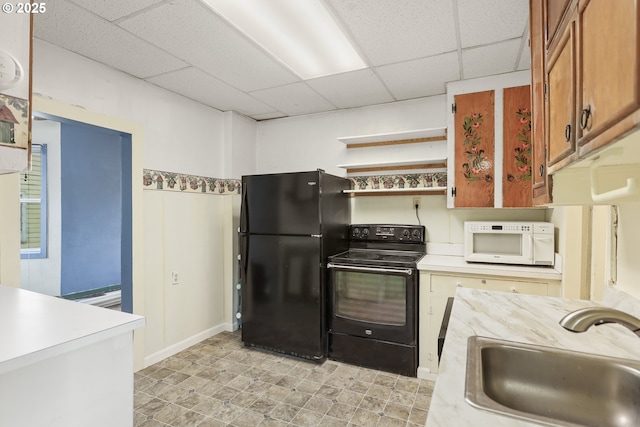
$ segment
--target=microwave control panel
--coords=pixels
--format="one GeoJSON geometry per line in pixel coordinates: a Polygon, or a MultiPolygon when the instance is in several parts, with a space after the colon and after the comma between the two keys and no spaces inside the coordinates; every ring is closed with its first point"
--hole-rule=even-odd
{"type": "Polygon", "coordinates": [[[465,222],[465,227],[467,231],[471,232],[492,233],[490,232],[503,233],[524,233],[528,234],[532,233],[539,234],[553,234],[554,228],[552,223],[540,222],[530,222],[526,223],[518,222],[498,222],[494,223],[488,222],[465,222]]]}

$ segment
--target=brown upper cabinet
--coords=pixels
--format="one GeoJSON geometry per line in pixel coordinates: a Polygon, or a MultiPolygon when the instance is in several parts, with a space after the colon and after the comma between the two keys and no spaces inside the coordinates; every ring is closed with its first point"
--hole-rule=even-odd
{"type": "Polygon", "coordinates": [[[544,112],[546,90],[545,61],[546,57],[544,8],[543,2],[532,0],[530,4],[530,28],[531,72],[531,103],[532,107],[531,134],[533,148],[532,159],[532,199],[533,205],[543,205],[549,203],[551,194],[550,187],[551,175],[547,175],[545,129],[545,110],[544,112]]]}
{"type": "Polygon", "coordinates": [[[530,0],[531,27],[533,126],[533,204],[549,203],[551,175],[640,128],[640,0],[530,0]]]}
{"type": "Polygon", "coordinates": [[[448,163],[451,191],[447,206],[457,208],[502,207],[531,207],[532,175],[531,105],[530,84],[523,84],[528,74],[520,72],[490,80],[482,79],[461,82],[463,86],[453,84],[449,87],[452,101],[452,119],[450,123],[449,140],[452,160],[448,163]],[[488,87],[492,89],[476,91],[488,87]]]}
{"type": "MultiPolygon", "coordinates": [[[[568,6],[573,0],[544,0],[544,4],[546,12],[546,19],[543,24],[545,45],[547,49],[557,34],[560,24],[565,14],[569,10],[568,6]]],[[[543,2],[539,2],[541,6],[543,2]]]]}
{"type": "Polygon", "coordinates": [[[576,65],[575,58],[575,29],[572,21],[569,29],[561,37],[559,45],[547,59],[546,78],[547,95],[545,104],[547,131],[547,157],[548,165],[551,169],[559,161],[566,158],[575,152],[575,104],[576,65]]]}
{"type": "Polygon", "coordinates": [[[455,156],[454,160],[455,174],[455,207],[494,207],[495,177],[495,123],[494,119],[495,99],[495,91],[491,90],[475,93],[458,95],[454,96],[455,104],[455,156]]]}
{"type": "Polygon", "coordinates": [[[627,124],[621,123],[640,108],[640,27],[640,5],[638,0],[593,0],[580,2],[578,23],[580,32],[579,57],[580,61],[578,95],[578,145],[583,146],[589,145],[585,151],[591,151],[605,145],[616,136],[620,136],[639,123],[637,116],[627,124]],[[619,131],[613,131],[610,136],[590,143],[594,138],[620,123],[619,131]]]}

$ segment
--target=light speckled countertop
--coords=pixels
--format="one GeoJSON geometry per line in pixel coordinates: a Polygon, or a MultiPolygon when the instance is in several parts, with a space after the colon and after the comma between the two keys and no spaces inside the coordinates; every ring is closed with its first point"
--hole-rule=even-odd
{"type": "Polygon", "coordinates": [[[557,268],[549,267],[483,263],[472,263],[466,262],[462,256],[458,256],[431,254],[426,254],[418,264],[418,269],[422,270],[444,272],[502,276],[528,278],[532,278],[545,280],[562,280],[562,274],[557,268]]]}
{"type": "Polygon", "coordinates": [[[467,348],[467,337],[474,335],[610,356],[640,360],[640,339],[627,329],[619,325],[609,324],[591,328],[585,333],[577,334],[565,330],[558,323],[563,316],[579,308],[601,304],[589,301],[534,296],[461,288],[457,292],[448,329],[436,384],[427,421],[427,427],[474,426],[513,427],[538,426],[538,423],[528,422],[474,408],[464,400],[467,348]]]}

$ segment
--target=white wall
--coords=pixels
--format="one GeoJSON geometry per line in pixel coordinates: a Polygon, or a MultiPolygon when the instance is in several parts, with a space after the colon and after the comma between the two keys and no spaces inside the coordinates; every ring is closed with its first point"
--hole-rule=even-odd
{"type": "MultiPolygon", "coordinates": [[[[421,224],[426,227],[427,240],[432,243],[443,243],[462,244],[464,240],[464,221],[493,220],[545,221],[545,209],[447,209],[446,195],[427,195],[420,197],[420,207],[418,211],[421,224]]],[[[413,204],[413,198],[418,196],[368,196],[352,198],[352,223],[385,223],[418,224],[418,219],[413,204]]]]}
{"type": "Polygon", "coordinates": [[[147,365],[161,359],[172,352],[167,349],[208,331],[225,323],[224,302],[225,288],[223,284],[224,271],[223,255],[224,224],[223,220],[225,200],[228,196],[162,191],[144,191],[144,245],[148,253],[145,259],[145,315],[147,319],[145,341],[147,365]],[[178,273],[179,285],[171,285],[171,272],[178,273]]]}
{"type": "Polygon", "coordinates": [[[256,140],[257,122],[251,119],[234,112],[225,112],[225,147],[224,164],[226,173],[225,178],[232,178],[239,179],[244,175],[256,173],[256,140]]]}
{"type": "Polygon", "coordinates": [[[36,39],[34,44],[33,83],[34,94],[111,116],[122,118],[142,124],[144,128],[144,168],[215,177],[224,177],[223,146],[224,116],[222,112],[177,95],[50,44],[36,39]]]}
{"type": "MultiPolygon", "coordinates": [[[[447,108],[445,95],[362,108],[268,121],[258,123],[258,149],[257,168],[259,173],[264,173],[322,169],[340,176],[346,176],[346,170],[336,166],[347,163],[353,158],[352,153],[347,153],[346,145],[336,139],[340,137],[397,132],[426,128],[446,127],[447,108]]],[[[421,196],[420,219],[427,229],[428,241],[438,243],[463,243],[463,225],[465,220],[545,220],[545,209],[467,209],[449,210],[446,206],[446,196],[442,195],[421,196]]],[[[411,196],[369,196],[352,198],[352,223],[418,223],[411,196]]],[[[408,151],[405,147],[396,149],[408,151]]],[[[441,155],[447,156],[444,150],[441,155]]],[[[364,149],[351,149],[355,151],[364,149]]]]}
{"type": "Polygon", "coordinates": [[[562,256],[563,263],[562,296],[568,298],[589,299],[589,273],[588,269],[590,249],[589,231],[590,215],[589,208],[581,206],[555,206],[547,211],[546,221],[554,223],[557,252],[562,256]]]}
{"type": "Polygon", "coordinates": [[[336,165],[344,164],[347,157],[345,144],[336,139],[340,137],[386,133],[446,126],[445,95],[368,107],[258,122],[257,131],[257,173],[289,172],[322,169],[329,173],[343,177],[347,172],[336,165]]]}
{"type": "Polygon", "coordinates": [[[618,223],[617,272],[617,288],[622,291],[628,293],[636,298],[640,298],[640,223],[638,219],[640,216],[640,203],[628,203],[618,205],[618,223]]]}
{"type": "Polygon", "coordinates": [[[134,230],[134,268],[140,268],[141,273],[134,272],[134,311],[148,318],[143,332],[136,331],[136,337],[143,342],[140,360],[135,360],[138,368],[158,360],[225,328],[229,320],[225,318],[223,299],[229,294],[233,284],[224,280],[227,260],[222,254],[229,231],[223,232],[223,225],[232,223],[233,213],[222,200],[229,196],[162,191],[142,191],[142,168],[219,178],[229,178],[229,160],[244,149],[251,151],[251,129],[252,123],[242,116],[234,117],[230,124],[240,123],[237,133],[225,128],[225,114],[44,42],[36,40],[34,54],[34,92],[36,97],[52,99],[58,103],[78,106],[93,114],[122,119],[139,125],[142,138],[141,162],[134,165],[134,191],[140,191],[141,210],[134,201],[134,230]],[[167,279],[172,270],[179,273],[180,285],[170,286],[167,279]],[[235,152],[227,145],[239,139],[246,145],[235,152]],[[140,241],[144,247],[137,253],[135,247],[140,241]]]}

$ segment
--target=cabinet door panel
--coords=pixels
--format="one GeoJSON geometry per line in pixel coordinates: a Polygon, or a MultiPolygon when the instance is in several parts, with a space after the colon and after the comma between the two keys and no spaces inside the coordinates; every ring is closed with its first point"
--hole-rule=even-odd
{"type": "Polygon", "coordinates": [[[568,5],[571,0],[545,0],[546,16],[546,38],[547,46],[550,44],[556,35],[560,22],[568,5]]]}
{"type": "Polygon", "coordinates": [[[532,156],[531,123],[530,86],[523,86],[504,89],[503,118],[503,207],[532,207],[532,156]]]}
{"type": "Polygon", "coordinates": [[[495,149],[494,96],[494,91],[480,92],[454,96],[456,106],[455,121],[455,161],[454,159],[456,192],[455,207],[494,207],[494,179],[495,175],[494,154],[495,149]]]}
{"type": "Polygon", "coordinates": [[[532,143],[532,193],[534,205],[544,204],[550,201],[550,192],[548,188],[547,180],[545,138],[545,92],[544,88],[545,80],[545,53],[544,24],[545,20],[542,0],[530,0],[530,7],[531,75],[532,73],[531,93],[532,127],[531,131],[532,143]]]}
{"type": "Polygon", "coordinates": [[[579,111],[582,128],[586,124],[580,143],[585,143],[619,121],[640,106],[640,75],[638,49],[640,9],[637,0],[617,0],[613,2],[605,0],[590,0],[580,14],[580,44],[582,85],[580,110],[589,108],[589,117],[579,111]]]}
{"type": "Polygon", "coordinates": [[[557,56],[549,61],[547,72],[548,89],[547,106],[547,115],[549,119],[547,134],[548,142],[548,165],[552,165],[571,154],[575,151],[575,85],[574,22],[571,22],[569,30],[564,37],[563,43],[559,46],[557,56]]]}

